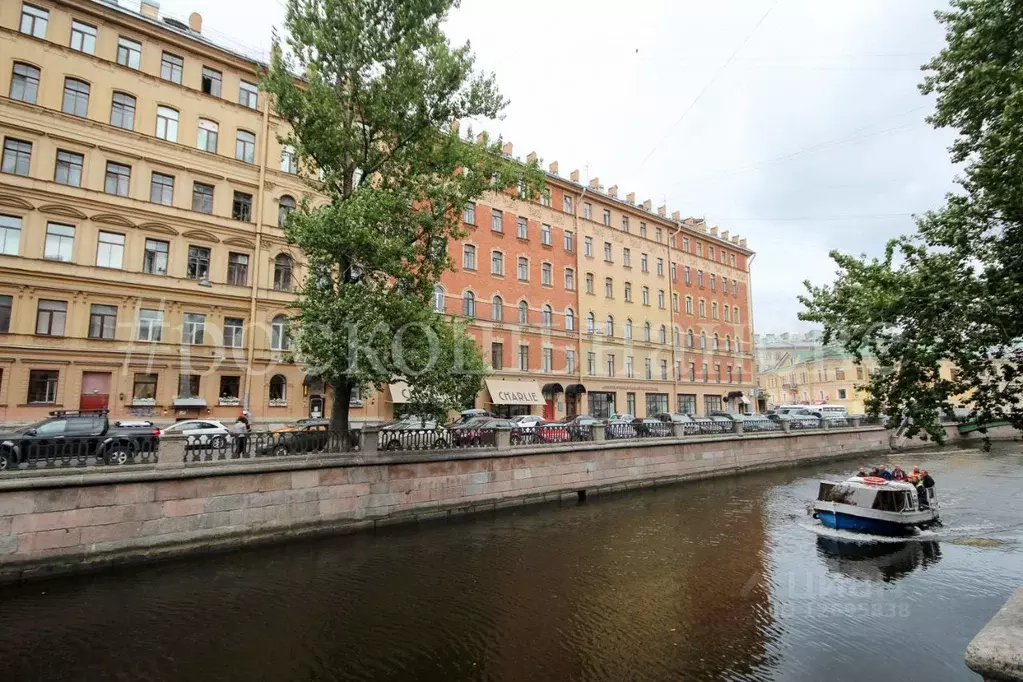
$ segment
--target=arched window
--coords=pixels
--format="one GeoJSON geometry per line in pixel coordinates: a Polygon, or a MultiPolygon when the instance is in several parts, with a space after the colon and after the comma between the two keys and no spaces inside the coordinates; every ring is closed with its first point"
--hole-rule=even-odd
{"type": "Polygon", "coordinates": [[[591,312],[587,314],[587,332],[591,334],[595,332],[595,315],[591,312]]]}
{"type": "Polygon", "coordinates": [[[651,342],[651,327],[649,322],[644,322],[644,336],[643,340],[647,342],[651,342]]]}
{"type": "Polygon", "coordinates": [[[706,332],[701,331],[700,336],[700,349],[707,349],[707,339],[706,332]]]}
{"type": "Polygon", "coordinates": [[[694,347],[694,334],[692,329],[687,330],[687,339],[686,343],[687,347],[692,348],[694,347]]]}
{"type": "Polygon", "coordinates": [[[296,201],[291,195],[282,195],[279,200],[278,221],[278,227],[283,228],[288,215],[296,208],[296,201]]]}
{"type": "Polygon", "coordinates": [[[157,106],[157,118],[156,135],[158,138],[174,142],[177,142],[179,116],[178,111],[172,108],[164,106],[157,106]]]}
{"type": "Polygon", "coordinates": [[[434,307],[436,312],[441,313],[445,312],[445,294],[444,289],[440,284],[434,286],[434,307]]]}
{"type": "Polygon", "coordinates": [[[277,291],[282,291],[287,292],[292,290],[293,263],[291,257],[282,253],[275,257],[273,289],[277,291]]]}
{"type": "Polygon", "coordinates": [[[463,245],[463,269],[470,270],[476,270],[476,246],[469,244],[463,245]]]}
{"type": "Polygon", "coordinates": [[[565,329],[569,331],[574,330],[574,312],[572,308],[567,308],[565,314],[565,329]]]}
{"type": "Polygon", "coordinates": [[[660,344],[666,344],[667,341],[666,336],[666,329],[665,325],[660,325],[659,329],[658,340],[660,344]]]}
{"type": "Polygon", "coordinates": [[[66,78],[63,99],[62,112],[80,117],[86,117],[90,92],[90,85],[83,81],[72,78],[66,78]]]}
{"type": "Polygon", "coordinates": [[[40,79],[40,70],[36,67],[25,63],[15,62],[14,64],[11,84],[9,93],[11,99],[22,101],[31,104],[35,104],[37,100],[38,90],[40,79]]]}
{"type": "Polygon", "coordinates": [[[269,398],[271,402],[276,401],[285,401],[287,397],[287,383],[284,375],[273,375],[269,383],[269,398]]]}
{"type": "Polygon", "coordinates": [[[627,318],[625,323],[624,332],[624,339],[631,340],[633,336],[633,324],[631,318],[627,318]]]}
{"type": "Polygon", "coordinates": [[[474,293],[470,291],[466,291],[463,296],[463,314],[467,317],[474,317],[476,313],[476,301],[474,293]]]}
{"type": "Polygon", "coordinates": [[[673,328],[673,345],[677,347],[681,345],[681,337],[680,330],[677,326],[673,328]]]}
{"type": "Polygon", "coordinates": [[[731,311],[730,306],[724,304],[723,309],[723,317],[726,322],[731,322],[731,311]]]}
{"type": "Polygon", "coordinates": [[[606,318],[606,334],[609,338],[614,336],[614,320],[613,316],[609,315],[606,318]]]}
{"type": "Polygon", "coordinates": [[[254,163],[256,138],[254,133],[243,130],[238,130],[236,140],[236,159],[248,163],[254,163]]]}
{"type": "Polygon", "coordinates": [[[496,295],[492,298],[491,307],[492,321],[503,321],[503,299],[499,296],[496,295]]]}
{"type": "Polygon", "coordinates": [[[725,340],[725,348],[726,352],[731,352],[731,337],[726,335],[725,340]]]}
{"type": "Polygon", "coordinates": [[[714,333],[713,338],[713,350],[717,351],[718,350],[720,349],[719,342],[719,337],[717,333],[714,333]]]}
{"type": "Polygon", "coordinates": [[[705,301],[701,299],[699,302],[699,316],[702,317],[706,317],[706,306],[705,301]]]}
{"type": "Polygon", "coordinates": [[[529,322],[529,307],[527,301],[521,301],[518,305],[518,324],[523,325],[527,325],[529,322]]]}
{"type": "Polygon", "coordinates": [[[718,319],[718,306],[717,302],[712,302],[711,307],[711,315],[712,319],[718,319]]]}
{"type": "Polygon", "coordinates": [[[735,343],[735,352],[737,353],[741,353],[741,345],[740,338],[736,336],[735,343]]]}
{"type": "Polygon", "coordinates": [[[287,318],[283,315],[278,315],[272,319],[271,330],[271,350],[284,351],[290,350],[291,344],[290,335],[289,335],[287,318]]]}
{"type": "Polygon", "coordinates": [[[542,308],[542,324],[544,328],[551,328],[553,324],[553,314],[552,309],[550,305],[545,304],[542,308]]]}
{"type": "Polygon", "coordinates": [[[218,138],[219,128],[217,123],[211,120],[199,118],[197,128],[197,149],[212,153],[216,153],[218,144],[218,138]]]}
{"type": "Polygon", "coordinates": [[[691,296],[687,296],[685,299],[685,312],[688,314],[693,314],[693,300],[691,296]]]}

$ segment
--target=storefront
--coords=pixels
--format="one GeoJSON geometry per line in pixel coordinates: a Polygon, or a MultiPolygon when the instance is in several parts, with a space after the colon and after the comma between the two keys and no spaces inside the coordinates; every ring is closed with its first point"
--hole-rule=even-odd
{"type": "Polygon", "coordinates": [[[563,386],[559,383],[547,383],[542,388],[542,394],[544,399],[543,414],[544,419],[553,420],[557,418],[559,414],[565,412],[564,395],[565,391],[563,386]]]}
{"type": "Polygon", "coordinates": [[[565,389],[565,399],[566,417],[571,418],[583,413],[582,405],[586,392],[586,388],[581,384],[570,384],[565,389]]]}
{"type": "Polygon", "coordinates": [[[490,397],[490,402],[485,407],[496,416],[504,418],[533,414],[534,406],[546,407],[546,401],[542,392],[536,382],[528,381],[509,381],[493,379],[487,379],[486,384],[490,397]]]}
{"type": "Polygon", "coordinates": [[[746,397],[742,391],[731,391],[726,395],[727,407],[727,411],[731,413],[749,413],[751,409],[751,401],[746,397]]]}
{"type": "Polygon", "coordinates": [[[661,413],[669,412],[668,393],[645,393],[646,405],[646,409],[645,416],[661,413]]]}
{"type": "Polygon", "coordinates": [[[615,413],[616,392],[593,391],[588,393],[589,415],[599,419],[606,419],[615,413]]]}

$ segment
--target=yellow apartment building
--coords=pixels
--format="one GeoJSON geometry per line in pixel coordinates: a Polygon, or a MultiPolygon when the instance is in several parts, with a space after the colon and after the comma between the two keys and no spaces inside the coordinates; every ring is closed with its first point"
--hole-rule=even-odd
{"type": "Polygon", "coordinates": [[[769,408],[787,404],[818,404],[825,403],[845,406],[850,414],[860,414],[865,412],[866,394],[860,388],[877,369],[877,362],[871,357],[864,357],[862,364],[856,364],[852,356],[838,349],[818,347],[814,349],[783,354],[777,365],[772,368],[761,370],[758,376],[760,387],[767,397],[769,408]]]}

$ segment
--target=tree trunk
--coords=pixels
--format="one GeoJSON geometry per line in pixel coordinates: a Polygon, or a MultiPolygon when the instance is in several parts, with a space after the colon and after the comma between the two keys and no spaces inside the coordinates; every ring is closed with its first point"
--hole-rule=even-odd
{"type": "Polygon", "coordinates": [[[349,452],[353,446],[350,437],[349,418],[350,400],[352,392],[352,383],[346,379],[332,384],[333,400],[331,414],[330,430],[338,434],[342,452],[349,452]]]}

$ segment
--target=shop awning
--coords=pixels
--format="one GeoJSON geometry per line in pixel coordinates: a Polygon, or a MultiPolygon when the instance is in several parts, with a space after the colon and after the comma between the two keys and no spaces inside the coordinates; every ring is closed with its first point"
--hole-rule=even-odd
{"type": "Polygon", "coordinates": [[[491,402],[496,405],[541,405],[545,403],[543,396],[536,382],[524,381],[507,381],[488,379],[486,384],[491,396],[491,402]]]}
{"type": "Polygon", "coordinates": [[[407,383],[408,382],[401,381],[389,384],[389,387],[392,403],[397,404],[404,404],[408,402],[409,398],[409,387],[407,383]]]}
{"type": "Polygon", "coordinates": [[[565,392],[563,386],[559,383],[547,383],[542,388],[542,392],[544,396],[552,396],[556,394],[565,392]]]}
{"type": "Polygon", "coordinates": [[[750,403],[749,399],[744,396],[740,396],[739,399],[741,403],[745,405],[749,405],[750,403]]]}
{"type": "Polygon", "coordinates": [[[572,384],[567,387],[565,391],[566,395],[570,397],[576,395],[586,393],[585,387],[581,384],[572,384]]]}

